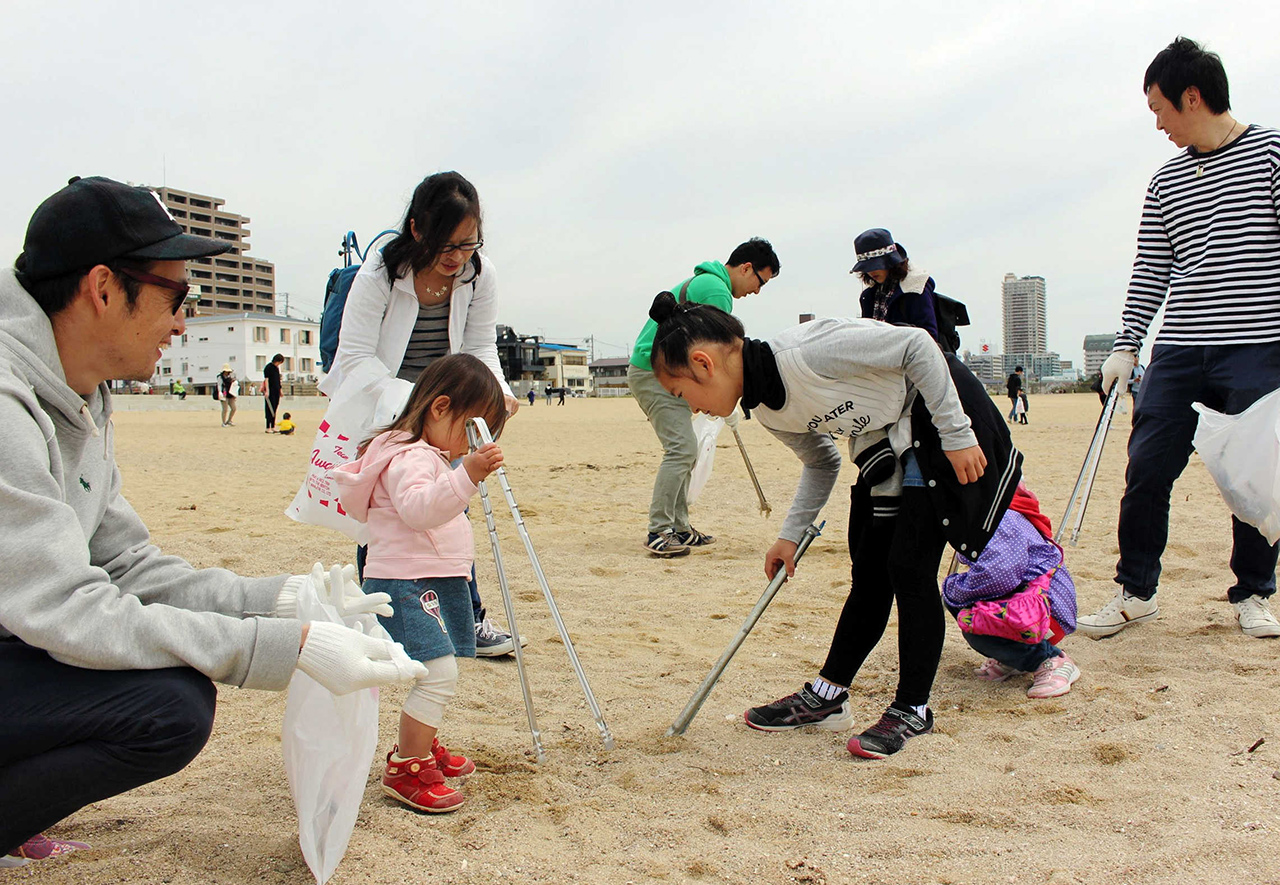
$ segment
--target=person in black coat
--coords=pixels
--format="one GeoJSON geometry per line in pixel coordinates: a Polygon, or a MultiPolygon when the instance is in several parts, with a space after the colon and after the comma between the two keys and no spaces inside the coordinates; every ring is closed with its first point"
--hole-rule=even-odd
{"type": "Polygon", "coordinates": [[[936,342],[940,336],[935,308],[935,282],[927,272],[912,267],[904,247],[894,241],[890,232],[884,229],[871,229],[858,235],[854,242],[857,262],[849,273],[859,273],[865,287],[860,297],[861,317],[902,325],[908,325],[926,329],[936,342]]]}
{"type": "Polygon", "coordinates": [[[282,384],[280,367],[286,359],[282,354],[276,353],[271,362],[264,367],[264,385],[263,389],[266,426],[266,433],[276,433],[276,417],[282,390],[282,384]]]}

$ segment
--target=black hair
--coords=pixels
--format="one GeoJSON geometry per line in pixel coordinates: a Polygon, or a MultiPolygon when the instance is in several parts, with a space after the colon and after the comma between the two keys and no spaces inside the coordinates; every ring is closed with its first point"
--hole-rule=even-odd
{"type": "MultiPolygon", "coordinates": [[[[883,285],[890,289],[900,283],[909,274],[909,260],[904,260],[899,264],[886,267],[887,275],[883,285]]],[[[859,272],[860,277],[866,287],[872,287],[880,285],[866,272],[859,272]]]]}
{"type": "Polygon", "coordinates": [[[1015,366],[1015,373],[1018,372],[1022,372],[1024,371],[1024,367],[1020,365],[1016,365],[1018,366],[1015,366]]]}
{"type": "MultiPolygon", "coordinates": [[[[84,278],[91,271],[92,267],[59,276],[33,282],[25,272],[25,252],[15,260],[14,269],[19,283],[33,298],[49,318],[55,316],[70,305],[84,278]]],[[[125,267],[140,272],[150,272],[154,265],[153,261],[129,261],[119,259],[104,263],[125,291],[129,311],[133,311],[141,292],[142,283],[120,272],[125,267]]]]}
{"type": "Polygon", "coordinates": [[[1221,114],[1230,110],[1228,79],[1220,57],[1215,53],[1205,51],[1202,45],[1188,38],[1180,36],[1153,58],[1144,75],[1143,92],[1148,93],[1152,85],[1156,85],[1175,110],[1182,111],[1182,95],[1190,87],[1197,88],[1206,107],[1214,114],[1221,114]]]}
{"type": "Polygon", "coordinates": [[[284,412],[282,415],[282,419],[285,420],[291,420],[291,414],[288,412],[284,412]]]}
{"type": "MultiPolygon", "coordinates": [[[[383,260],[391,284],[408,269],[415,273],[432,265],[439,256],[441,248],[460,225],[471,218],[477,223],[477,240],[483,240],[481,208],[478,194],[474,186],[459,173],[451,171],[430,175],[417,185],[407,209],[399,232],[383,250],[383,260]],[[415,226],[420,239],[413,236],[415,226]]],[[[473,254],[472,262],[477,274],[480,269],[479,257],[473,254]]]]}
{"type": "Polygon", "coordinates": [[[758,271],[768,268],[776,278],[780,271],[780,263],[773,248],[768,240],[756,237],[741,244],[734,249],[726,262],[726,266],[735,266],[750,262],[753,268],[758,271]]]}
{"type": "Polygon", "coordinates": [[[272,357],[271,363],[283,363],[285,360],[284,354],[278,353],[272,357]]]}
{"type": "Polygon", "coordinates": [[[652,370],[671,374],[688,367],[688,353],[694,345],[704,343],[730,344],[744,339],[744,328],[741,322],[730,314],[710,305],[691,302],[680,305],[672,293],[664,291],[655,296],[648,315],[659,325],[654,336],[651,356],[652,370]]]}

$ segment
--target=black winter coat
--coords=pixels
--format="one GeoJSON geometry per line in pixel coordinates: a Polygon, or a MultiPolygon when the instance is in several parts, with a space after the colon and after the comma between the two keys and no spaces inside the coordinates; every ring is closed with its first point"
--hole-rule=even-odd
{"type": "Polygon", "coordinates": [[[1005,419],[982,385],[958,357],[948,353],[946,357],[953,382],[979,444],[987,460],[985,471],[976,483],[960,484],[942,448],[940,438],[922,398],[917,396],[912,408],[912,434],[916,457],[947,539],[953,548],[971,558],[980,554],[999,524],[1021,479],[1023,455],[1013,444],[1005,419]]]}

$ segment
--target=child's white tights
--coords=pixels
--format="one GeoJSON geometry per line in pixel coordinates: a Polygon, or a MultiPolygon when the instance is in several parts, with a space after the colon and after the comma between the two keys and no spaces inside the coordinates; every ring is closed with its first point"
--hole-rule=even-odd
{"type": "Polygon", "coordinates": [[[441,726],[445,709],[455,693],[458,676],[458,672],[455,655],[447,655],[423,662],[428,671],[427,676],[416,680],[402,708],[403,712],[415,721],[437,729],[441,726]]]}

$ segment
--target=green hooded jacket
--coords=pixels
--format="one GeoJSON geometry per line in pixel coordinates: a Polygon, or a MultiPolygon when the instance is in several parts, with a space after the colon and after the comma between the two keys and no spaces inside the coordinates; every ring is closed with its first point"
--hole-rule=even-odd
{"type": "MultiPolygon", "coordinates": [[[[733,299],[729,272],[720,261],[708,261],[697,265],[686,292],[686,301],[710,305],[732,314],[733,299]]],[[[639,334],[631,353],[630,364],[646,371],[651,371],[651,351],[658,324],[649,318],[639,334]]],[[[679,292],[685,281],[683,280],[670,291],[679,298],[679,292]]]]}

